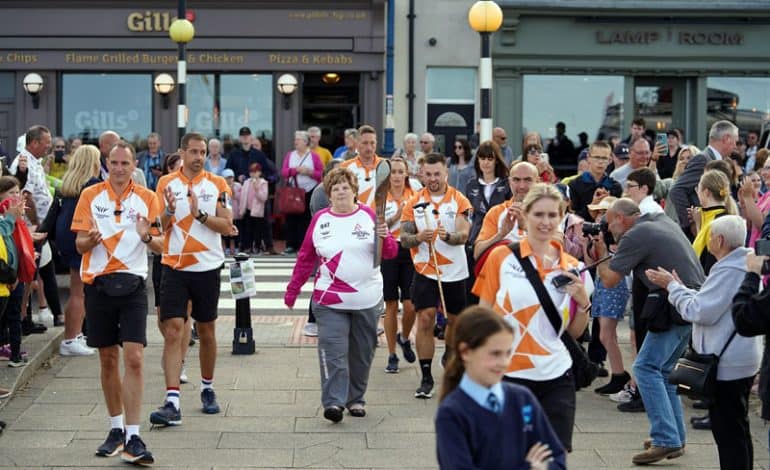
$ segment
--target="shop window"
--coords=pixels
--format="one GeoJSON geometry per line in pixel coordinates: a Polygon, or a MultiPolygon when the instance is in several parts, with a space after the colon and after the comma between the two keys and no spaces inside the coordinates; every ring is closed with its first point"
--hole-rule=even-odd
{"type": "Polygon", "coordinates": [[[15,90],[14,83],[15,73],[0,73],[0,100],[13,100],[15,97],[15,90]]]}
{"type": "Polygon", "coordinates": [[[543,145],[547,147],[549,141],[555,134],[555,123],[564,122],[566,126],[566,134],[577,148],[579,144],[578,133],[585,132],[588,136],[589,143],[597,139],[607,139],[613,135],[622,136],[624,129],[622,118],[624,77],[619,76],[540,75],[525,75],[523,82],[523,132],[538,132],[543,140],[543,145]]]}
{"type": "Polygon", "coordinates": [[[750,131],[755,131],[761,135],[770,127],[770,78],[758,77],[708,77],[707,82],[707,128],[710,128],[713,123],[719,120],[729,120],[738,126],[742,135],[750,131]]]}
{"type": "Polygon", "coordinates": [[[222,139],[226,151],[238,140],[238,132],[240,128],[246,126],[250,128],[253,135],[259,137],[263,145],[263,151],[270,154],[273,135],[273,83],[271,74],[193,74],[188,76],[187,97],[189,112],[189,130],[201,133],[207,137],[216,137],[222,139]]]}
{"type": "Polygon", "coordinates": [[[427,130],[434,134],[435,139],[434,150],[441,153],[448,154],[452,153],[448,146],[458,138],[465,138],[473,134],[474,110],[477,93],[476,76],[476,68],[456,68],[435,67],[427,69],[426,78],[427,118],[427,130]]]}
{"type": "Polygon", "coordinates": [[[64,73],[62,77],[62,104],[61,108],[62,118],[62,133],[67,138],[79,137],[85,141],[96,141],[101,133],[107,130],[114,130],[126,140],[136,145],[152,131],[152,99],[153,87],[151,74],[74,74],[64,73]]]}

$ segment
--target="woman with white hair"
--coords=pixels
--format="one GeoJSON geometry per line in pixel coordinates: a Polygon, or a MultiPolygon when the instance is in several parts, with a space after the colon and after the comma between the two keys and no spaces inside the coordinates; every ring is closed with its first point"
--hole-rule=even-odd
{"type": "Polygon", "coordinates": [[[407,163],[409,171],[409,176],[413,178],[417,177],[420,171],[420,166],[418,160],[425,154],[416,148],[420,137],[414,133],[407,133],[404,137],[402,148],[398,149],[394,152],[393,157],[402,157],[407,163]]]}
{"type": "Polygon", "coordinates": [[[313,190],[322,179],[323,171],[323,165],[318,154],[310,150],[310,136],[307,131],[297,130],[294,137],[294,150],[290,151],[284,156],[281,173],[287,185],[299,187],[305,191],[305,211],[300,214],[286,214],[287,235],[286,248],[282,254],[286,255],[295,254],[299,249],[308,227],[311,218],[310,207],[310,200],[313,190]]]}
{"type": "Polygon", "coordinates": [[[743,246],[746,238],[746,227],[743,219],[736,215],[726,215],[716,219],[711,223],[708,249],[717,260],[710,270],[700,290],[692,289],[682,284],[675,272],[671,273],[662,268],[645,271],[646,276],[657,285],[668,290],[668,298],[684,320],[693,323],[691,346],[697,354],[721,354],[718,365],[715,393],[709,403],[709,414],[713,436],[717,445],[721,469],[753,469],[753,450],[748,418],[748,400],[754,377],[760,367],[761,351],[761,337],[748,338],[737,334],[731,311],[733,298],[740,288],[746,273],[746,258],[750,250],[743,246]]]}

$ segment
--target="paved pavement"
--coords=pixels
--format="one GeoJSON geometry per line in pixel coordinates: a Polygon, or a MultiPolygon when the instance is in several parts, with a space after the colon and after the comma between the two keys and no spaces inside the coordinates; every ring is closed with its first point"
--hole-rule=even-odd
{"type": "MultiPolygon", "coordinates": [[[[163,400],[164,388],[160,365],[162,342],[153,322],[148,322],[149,345],[146,350],[142,435],[156,458],[156,465],[184,468],[388,468],[415,469],[436,468],[433,417],[438,400],[417,400],[412,397],[419,380],[418,366],[401,361],[401,374],[389,375],[383,372],[387,356],[385,348],[378,348],[367,394],[367,417],[360,419],[347,417],[336,426],[323,419],[319,399],[319,373],[314,341],[301,335],[305,309],[287,312],[280,304],[288,272],[294,264],[293,258],[258,258],[261,307],[253,309],[252,321],[258,353],[248,356],[231,356],[232,329],[234,325],[231,300],[222,299],[222,315],[218,321],[219,356],[215,385],[223,413],[210,417],[199,412],[199,371],[195,358],[197,346],[190,349],[188,371],[192,383],[182,386],[183,426],[151,429],[147,416],[163,400]]],[[[112,467],[124,465],[117,459],[96,458],[93,453],[106,435],[108,421],[100,389],[98,358],[63,358],[49,353],[60,337],[60,330],[26,339],[24,346],[34,358],[13,397],[0,403],[0,418],[10,425],[0,437],[0,467],[45,468],[112,467]]],[[[619,413],[610,401],[589,391],[579,392],[573,453],[568,458],[569,469],[631,468],[630,457],[639,450],[647,430],[646,415],[619,413]]],[[[685,456],[659,465],[682,468],[718,468],[716,449],[709,431],[690,431],[685,456]]],[[[752,425],[758,468],[768,468],[766,429],[752,410],[752,425]]],[[[14,380],[2,366],[0,385],[14,380]]],[[[627,330],[622,323],[620,337],[627,338],[627,330]]],[[[687,418],[693,414],[688,401],[687,418]]]]}

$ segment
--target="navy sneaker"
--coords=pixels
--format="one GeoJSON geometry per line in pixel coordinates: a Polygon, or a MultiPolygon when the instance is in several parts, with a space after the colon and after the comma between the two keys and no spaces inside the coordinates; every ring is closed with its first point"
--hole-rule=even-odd
{"type": "Polygon", "coordinates": [[[216,400],[216,396],[214,390],[209,388],[201,391],[202,411],[207,414],[216,414],[220,412],[220,408],[216,400]]]}
{"type": "Polygon", "coordinates": [[[157,410],[151,413],[150,418],[150,423],[158,425],[169,426],[180,425],[182,422],[181,410],[177,409],[169,400],[164,405],[157,410]]]}
{"type": "Polygon", "coordinates": [[[148,465],[154,463],[154,458],[151,452],[146,449],[146,446],[138,435],[132,435],[121,454],[122,461],[139,465],[148,465]]]}
{"type": "Polygon", "coordinates": [[[95,455],[103,457],[111,457],[116,455],[123,450],[125,438],[124,430],[120,428],[112,428],[103,444],[96,451],[95,455]]]}
{"type": "Polygon", "coordinates": [[[388,373],[398,373],[399,371],[399,360],[396,354],[394,353],[389,355],[388,360],[387,367],[386,365],[385,372],[388,373]]]}
{"type": "Polygon", "coordinates": [[[409,363],[414,363],[416,360],[416,356],[414,351],[412,348],[411,343],[409,339],[404,340],[400,333],[397,333],[397,342],[400,346],[405,360],[409,363]]]}

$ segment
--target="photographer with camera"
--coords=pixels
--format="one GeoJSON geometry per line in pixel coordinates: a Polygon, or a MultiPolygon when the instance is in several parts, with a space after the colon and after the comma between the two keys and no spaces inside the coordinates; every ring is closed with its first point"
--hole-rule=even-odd
{"type": "MultiPolygon", "coordinates": [[[[601,276],[597,276],[591,316],[599,323],[599,340],[606,351],[609,361],[611,376],[609,383],[595,389],[595,393],[606,396],[620,392],[632,378],[624,368],[622,355],[620,349],[617,336],[617,322],[623,319],[626,305],[630,294],[628,284],[624,281],[611,288],[606,287],[602,282],[601,276]]],[[[594,245],[595,240],[608,234],[608,228],[605,217],[606,212],[617,199],[609,195],[597,205],[588,205],[589,210],[596,211],[598,223],[583,223],[583,234],[589,242],[584,245],[583,259],[589,266],[600,260],[594,245]]]]}
{"type": "MultiPolygon", "coordinates": [[[[704,278],[703,271],[688,240],[674,222],[663,213],[641,215],[638,205],[629,198],[621,198],[613,203],[607,213],[608,229],[618,243],[617,251],[610,261],[599,265],[597,271],[604,285],[611,288],[624,281],[625,276],[633,272],[635,280],[632,290],[633,308],[637,341],[641,345],[633,370],[650,424],[651,445],[646,451],[633,456],[633,464],[646,464],[682,456],[686,437],[681,403],[673,385],[668,384],[667,377],[689,341],[691,327],[673,309],[663,291],[646,276],[646,270],[662,267],[668,271],[675,270],[687,286],[693,288],[699,286],[704,278]]],[[[594,242],[598,257],[603,258],[608,252],[605,241],[599,239],[594,242]]]]}
{"type": "Polygon", "coordinates": [[[707,249],[717,258],[699,291],[683,286],[675,272],[670,272],[662,268],[647,270],[646,275],[656,285],[668,291],[668,298],[682,317],[693,324],[691,346],[694,352],[701,355],[718,355],[717,374],[713,395],[709,397],[709,415],[713,437],[717,445],[721,469],[751,469],[753,464],[753,450],[748,418],[748,402],[754,376],[759,368],[761,351],[759,338],[748,338],[735,334],[736,330],[731,313],[732,296],[738,291],[746,271],[746,258],[750,250],[743,246],[747,232],[744,220],[738,215],[727,215],[713,221],[707,249]]]}

